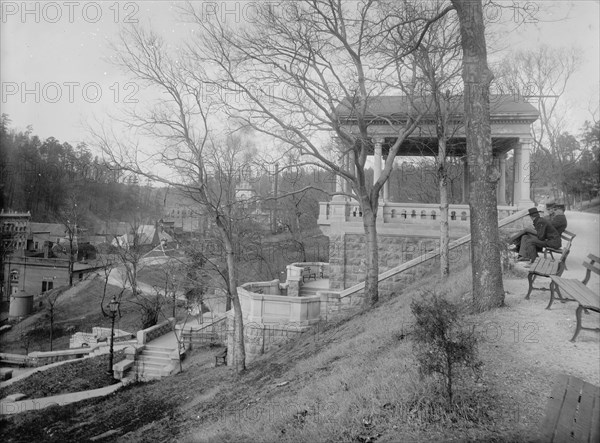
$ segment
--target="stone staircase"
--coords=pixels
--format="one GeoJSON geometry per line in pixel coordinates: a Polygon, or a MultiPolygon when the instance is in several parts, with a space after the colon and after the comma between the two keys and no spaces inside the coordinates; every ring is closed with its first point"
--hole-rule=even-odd
{"type": "Polygon", "coordinates": [[[170,355],[173,350],[165,347],[146,345],[140,354],[136,358],[135,362],[132,369],[132,375],[141,381],[146,381],[158,379],[171,374],[172,370],[172,362],[170,355]]]}
{"type": "Polygon", "coordinates": [[[302,286],[300,289],[299,294],[300,297],[312,296],[317,295],[317,292],[323,290],[320,288],[314,288],[302,286]]]}

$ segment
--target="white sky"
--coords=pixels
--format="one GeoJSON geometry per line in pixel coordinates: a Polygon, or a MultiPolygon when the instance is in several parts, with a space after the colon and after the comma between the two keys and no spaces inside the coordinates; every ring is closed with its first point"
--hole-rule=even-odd
{"type": "MultiPolygon", "coordinates": [[[[9,114],[13,127],[23,131],[27,125],[33,125],[33,132],[43,139],[52,136],[63,142],[67,141],[73,145],[88,138],[82,123],[93,118],[101,120],[121,106],[135,106],[128,101],[144,94],[107,60],[111,53],[108,42],[115,39],[120,26],[126,26],[127,21],[136,20],[151,27],[175,44],[192,32],[192,26],[177,22],[173,2],[95,2],[91,1],[43,2],[1,1],[1,27],[0,78],[2,85],[1,112],[9,114]]],[[[531,17],[538,23],[525,23],[523,14],[514,14],[510,7],[513,2],[507,2],[501,13],[505,23],[501,39],[507,49],[533,47],[543,43],[553,46],[579,46],[584,51],[585,59],[584,65],[571,82],[567,96],[572,107],[572,131],[577,133],[586,118],[590,120],[589,101],[598,106],[600,41],[599,25],[600,19],[598,0],[573,1],[519,2],[529,8],[531,17]]]]}

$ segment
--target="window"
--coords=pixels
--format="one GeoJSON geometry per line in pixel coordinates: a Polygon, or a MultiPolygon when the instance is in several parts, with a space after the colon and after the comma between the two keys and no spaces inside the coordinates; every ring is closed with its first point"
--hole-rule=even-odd
{"type": "Polygon", "coordinates": [[[42,281],[42,292],[44,292],[49,291],[53,289],[53,281],[42,281]]]}

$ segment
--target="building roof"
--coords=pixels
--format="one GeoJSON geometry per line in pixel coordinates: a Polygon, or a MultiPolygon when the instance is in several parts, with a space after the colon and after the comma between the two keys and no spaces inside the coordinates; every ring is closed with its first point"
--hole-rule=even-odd
{"type": "Polygon", "coordinates": [[[29,225],[30,232],[33,234],[48,233],[52,237],[64,237],[65,235],[66,229],[64,225],[59,223],[44,223],[30,222],[29,225]]]}
{"type": "MultiPolygon", "coordinates": [[[[368,99],[367,114],[373,117],[383,117],[401,120],[414,113],[414,107],[418,110],[426,110],[424,120],[433,117],[433,106],[429,98],[418,98],[411,103],[406,96],[379,96],[368,99]]],[[[490,100],[490,115],[492,119],[513,119],[535,121],[539,116],[538,110],[522,98],[514,95],[491,95],[490,100]]],[[[460,119],[464,118],[464,106],[462,96],[450,97],[448,108],[450,115],[460,119]]],[[[338,113],[342,119],[354,120],[356,105],[352,105],[349,101],[345,100],[338,107],[338,113]]]]}

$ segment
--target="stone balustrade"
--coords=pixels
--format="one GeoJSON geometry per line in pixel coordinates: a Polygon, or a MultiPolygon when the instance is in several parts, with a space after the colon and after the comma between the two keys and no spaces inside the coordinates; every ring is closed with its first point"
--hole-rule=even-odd
{"type": "Polygon", "coordinates": [[[175,323],[175,318],[170,318],[161,323],[146,329],[137,332],[137,340],[139,345],[144,345],[149,342],[173,330],[175,323]]]}
{"type": "MultiPolygon", "coordinates": [[[[416,224],[435,225],[439,224],[441,211],[438,204],[382,202],[379,207],[378,222],[386,224],[416,224]]],[[[318,221],[318,225],[328,225],[334,222],[340,222],[357,223],[362,221],[362,213],[357,202],[349,201],[334,201],[328,202],[320,202],[320,209],[318,221]]],[[[463,204],[451,204],[449,208],[449,224],[468,224],[470,220],[470,212],[469,205],[463,204]]],[[[499,220],[517,212],[517,207],[509,206],[498,206],[499,220]]]]}
{"type": "Polygon", "coordinates": [[[274,295],[252,292],[248,288],[255,288],[258,283],[248,283],[238,288],[238,293],[245,321],[261,324],[266,323],[296,323],[302,325],[307,325],[318,322],[320,317],[320,296],[298,297],[290,297],[283,295],[274,295]]]}
{"type": "Polygon", "coordinates": [[[287,265],[287,273],[285,286],[288,296],[297,297],[300,295],[300,288],[304,280],[306,268],[310,268],[310,274],[314,274],[318,278],[328,278],[329,274],[329,263],[325,262],[298,262],[287,265]]]}

